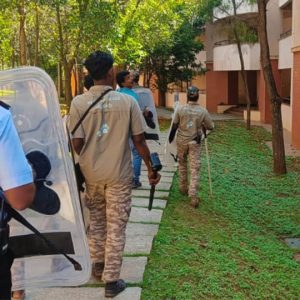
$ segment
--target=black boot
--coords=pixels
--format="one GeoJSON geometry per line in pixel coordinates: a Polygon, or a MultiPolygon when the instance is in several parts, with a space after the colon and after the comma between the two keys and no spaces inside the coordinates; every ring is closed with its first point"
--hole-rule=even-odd
{"type": "Polygon", "coordinates": [[[112,298],[114,297],[124,290],[125,290],[126,286],[124,280],[120,279],[118,281],[110,282],[105,284],[105,297],[112,298]]]}

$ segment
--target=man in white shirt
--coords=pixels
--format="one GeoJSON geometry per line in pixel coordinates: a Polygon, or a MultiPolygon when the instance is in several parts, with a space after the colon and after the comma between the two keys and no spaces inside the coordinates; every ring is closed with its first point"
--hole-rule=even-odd
{"type": "Polygon", "coordinates": [[[13,208],[17,210],[22,210],[30,206],[33,200],[35,192],[35,188],[33,181],[32,171],[23,151],[22,146],[12,120],[12,116],[8,110],[9,107],[3,103],[0,103],[0,185],[1,189],[0,198],[0,241],[1,245],[0,252],[0,300],[11,300],[11,274],[10,270],[13,260],[13,254],[8,248],[8,239],[9,231],[8,222],[10,218],[5,211],[4,204],[4,197],[13,208]]]}

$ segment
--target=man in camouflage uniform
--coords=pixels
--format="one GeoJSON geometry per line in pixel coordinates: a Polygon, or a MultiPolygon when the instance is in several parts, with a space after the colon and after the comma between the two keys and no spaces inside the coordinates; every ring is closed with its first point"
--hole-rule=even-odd
{"type": "Polygon", "coordinates": [[[125,289],[125,282],[119,278],[122,262],[122,258],[125,241],[125,231],[131,208],[131,187],[132,179],[131,156],[129,144],[129,137],[131,137],[134,145],[145,162],[148,170],[149,183],[156,185],[159,181],[160,175],[156,176],[151,167],[150,152],[145,142],[143,125],[141,112],[137,103],[131,96],[111,90],[114,81],[113,64],[113,59],[111,55],[97,50],[86,59],[85,65],[95,84],[85,93],[76,97],[72,102],[70,113],[70,129],[72,129],[90,105],[105,91],[110,90],[97,105],[92,108],[71,139],[74,149],[79,156],[79,164],[86,181],[86,204],[90,212],[90,223],[89,242],[94,276],[101,278],[105,283],[105,297],[114,297],[125,289]]]}
{"type": "Polygon", "coordinates": [[[199,92],[198,88],[192,86],[188,88],[187,95],[188,104],[180,107],[176,110],[169,138],[169,142],[171,143],[175,136],[176,131],[178,130],[176,139],[178,160],[179,180],[179,186],[181,194],[188,194],[191,199],[191,205],[196,208],[199,204],[198,190],[199,184],[200,160],[200,145],[202,133],[202,130],[212,130],[214,126],[210,116],[206,109],[200,106],[197,102],[199,98],[199,92]],[[187,159],[189,155],[190,173],[190,183],[188,189],[188,180],[187,159]]]}

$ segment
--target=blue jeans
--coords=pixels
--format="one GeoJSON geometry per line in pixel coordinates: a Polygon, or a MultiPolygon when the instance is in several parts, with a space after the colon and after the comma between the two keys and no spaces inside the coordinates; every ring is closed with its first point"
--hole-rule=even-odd
{"type": "Polygon", "coordinates": [[[141,169],[142,159],[138,152],[134,146],[133,144],[131,148],[133,159],[132,158],[133,172],[133,181],[134,183],[138,183],[139,182],[139,178],[141,173],[141,169]]]}

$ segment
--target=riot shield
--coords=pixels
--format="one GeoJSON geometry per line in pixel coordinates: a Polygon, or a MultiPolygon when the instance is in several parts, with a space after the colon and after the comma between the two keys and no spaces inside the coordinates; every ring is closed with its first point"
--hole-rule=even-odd
{"type": "Polygon", "coordinates": [[[164,163],[168,166],[173,166],[177,161],[177,149],[176,140],[177,132],[172,142],[170,144],[169,142],[169,138],[174,121],[174,119],[177,109],[179,109],[180,105],[178,101],[177,100],[174,104],[174,112],[172,116],[172,119],[170,127],[165,144],[164,149],[164,163]]]}
{"type": "Polygon", "coordinates": [[[155,125],[154,129],[150,127],[145,123],[145,135],[147,144],[151,151],[156,152],[160,152],[161,145],[160,140],[160,131],[157,113],[152,93],[150,89],[148,88],[141,87],[137,87],[132,90],[138,95],[138,103],[140,107],[141,111],[143,111],[146,109],[150,111],[153,115],[153,121],[155,125]]]}
{"type": "Polygon", "coordinates": [[[0,72],[0,99],[11,106],[11,112],[27,158],[35,171],[34,172],[38,201],[31,209],[27,209],[21,213],[28,221],[54,243],[57,247],[76,260],[82,267],[82,271],[76,271],[71,263],[62,255],[57,253],[51,249],[40,239],[24,226],[13,219],[10,223],[10,245],[16,257],[12,271],[13,285],[14,289],[22,289],[26,287],[71,286],[83,284],[89,280],[91,269],[91,265],[75,178],[73,166],[64,132],[57,94],[53,81],[43,70],[32,66],[0,72]]]}

